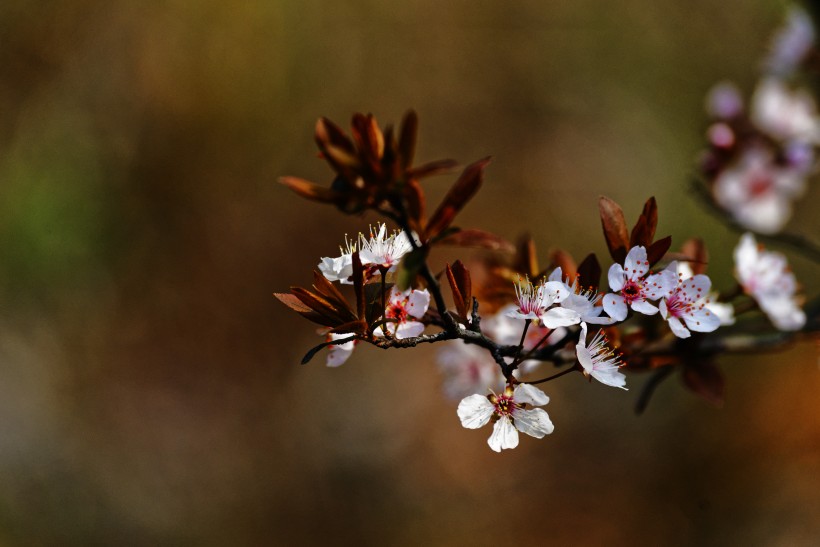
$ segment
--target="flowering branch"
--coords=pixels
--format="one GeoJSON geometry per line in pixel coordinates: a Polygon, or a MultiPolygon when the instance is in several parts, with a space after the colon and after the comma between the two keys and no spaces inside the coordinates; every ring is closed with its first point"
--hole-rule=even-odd
{"type": "MultiPolygon", "coordinates": [[[[517,446],[519,432],[541,439],[555,429],[543,407],[550,398],[536,386],[578,372],[596,383],[627,390],[627,373],[651,372],[639,395],[635,410],[642,413],[659,384],[679,370],[685,387],[714,405],[723,403],[725,381],[715,361],[722,354],[773,351],[820,331],[820,300],[805,306],[785,255],[764,249],[750,232],[744,233],[734,250],[736,285],[718,293],[705,271],[709,262],[705,243],[693,237],[673,252],[671,236],[656,237],[660,210],[653,196],[648,199],[634,224],[629,225],[620,205],[602,195],[598,203],[602,232],[612,261],[605,273],[594,253],[577,264],[569,253],[559,249],[550,254],[549,268],[541,268],[533,240],[527,236],[516,247],[500,236],[476,229],[463,229],[453,224],[459,212],[478,192],[489,157],[467,165],[430,216],[420,179],[449,171],[456,163],[444,159],[413,168],[418,120],[411,110],[395,133],[391,126],[382,131],[372,115],[354,114],[349,135],[324,117],[316,125],[316,143],[335,174],[329,189],[293,176],[280,181],[303,198],[333,205],[349,215],[371,209],[398,225],[392,235],[381,222],[340,248],[340,257],[322,257],[310,288],[295,287],[274,295],[289,308],[322,327],[326,339],[305,354],[303,364],[327,348],[327,366],[343,365],[359,344],[387,350],[442,343],[438,356],[447,395],[460,401],[457,412],[463,426],[472,429],[494,423],[488,444],[495,451],[517,446]],[[459,258],[435,276],[427,260],[432,247],[479,247],[487,251],[467,267],[459,258]],[[546,376],[536,373],[543,362],[567,367],[546,376]],[[352,284],[355,301],[352,305],[339,288],[352,284]],[[454,306],[448,307],[443,292],[446,277],[454,306]],[[764,317],[773,327],[760,328],[764,317]]],[[[820,245],[801,236],[781,232],[807,176],[815,170],[814,151],[820,147],[820,122],[811,96],[785,82],[811,57],[816,57],[813,26],[802,13],[794,12],[765,64],[769,72],[761,82],[747,113],[737,89],[725,83],[710,94],[709,147],[701,161],[701,178],[691,186],[709,210],[735,229],[753,229],[761,240],[784,244],[820,263],[820,245]]]]}

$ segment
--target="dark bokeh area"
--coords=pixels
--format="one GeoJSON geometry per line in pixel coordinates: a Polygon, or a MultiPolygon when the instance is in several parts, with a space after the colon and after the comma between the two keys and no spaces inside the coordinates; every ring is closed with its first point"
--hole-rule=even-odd
{"type": "MultiPolygon", "coordinates": [[[[346,217],[331,208],[302,201],[275,181],[282,174],[329,182],[330,172],[316,156],[312,127],[320,114],[343,123],[358,109],[396,123],[410,106],[421,116],[419,161],[451,156],[465,163],[492,154],[484,187],[458,221],[512,238],[529,229],[543,252],[559,246],[577,255],[605,251],[595,204],[600,193],[614,198],[633,219],[649,194],[658,197],[661,230],[677,241],[701,234],[711,251],[710,273],[718,287],[731,284],[731,251],[738,237],[701,209],[686,189],[705,126],[702,96],[715,81],[729,77],[750,90],[769,35],[781,20],[784,4],[760,1],[496,2],[382,2],[218,1],[153,3],[89,0],[61,2],[6,0],[0,5],[0,539],[3,545],[260,545],[264,544],[481,545],[503,543],[579,545],[811,545],[820,537],[820,375],[816,346],[804,343],[781,353],[722,359],[729,384],[725,407],[712,409],[673,381],[663,384],[643,417],[631,411],[644,376],[630,376],[628,393],[570,378],[547,385],[555,434],[499,456],[486,448],[487,431],[465,431],[442,393],[432,348],[390,353],[364,347],[339,369],[297,363],[318,339],[314,327],[275,301],[270,293],[309,283],[312,267],[376,217],[346,217]]],[[[818,234],[816,184],[796,211],[790,229],[818,234]]],[[[817,269],[795,257],[793,269],[809,290],[816,290],[817,269]]],[[[427,180],[431,201],[443,194],[450,177],[427,180]]]]}

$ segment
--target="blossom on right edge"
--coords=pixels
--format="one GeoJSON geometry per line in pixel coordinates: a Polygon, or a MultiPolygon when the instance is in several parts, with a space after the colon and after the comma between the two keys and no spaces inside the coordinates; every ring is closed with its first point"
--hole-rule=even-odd
{"type": "Polygon", "coordinates": [[[746,293],[753,297],[763,311],[777,328],[784,331],[793,331],[801,329],[805,325],[806,319],[805,313],[800,307],[795,295],[797,288],[796,278],[789,268],[786,257],[780,253],[766,250],[758,244],[751,233],[744,233],[734,251],[735,271],[736,277],[746,293]]]}

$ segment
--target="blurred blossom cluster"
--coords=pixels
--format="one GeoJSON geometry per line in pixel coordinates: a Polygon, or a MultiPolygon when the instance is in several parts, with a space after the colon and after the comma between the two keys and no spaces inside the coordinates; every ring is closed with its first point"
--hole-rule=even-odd
{"type": "Polygon", "coordinates": [[[740,225],[759,233],[770,234],[780,231],[791,217],[793,202],[804,193],[809,178],[816,170],[816,154],[820,139],[820,120],[813,94],[802,82],[816,60],[815,29],[812,20],[802,8],[794,6],[789,10],[785,24],[776,34],[762,66],[763,72],[748,103],[744,101],[742,92],[731,82],[718,83],[709,93],[706,100],[706,110],[713,120],[707,131],[709,146],[701,161],[701,169],[709,184],[715,201],[740,225]]]}

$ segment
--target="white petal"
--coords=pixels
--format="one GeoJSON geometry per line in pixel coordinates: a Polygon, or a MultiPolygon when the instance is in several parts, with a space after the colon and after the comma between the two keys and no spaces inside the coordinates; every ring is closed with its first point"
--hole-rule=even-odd
{"type": "Polygon", "coordinates": [[[615,291],[619,291],[623,288],[626,279],[626,275],[622,266],[616,263],[610,266],[608,273],[608,280],[611,290],[615,291]]]}
{"type": "MultiPolygon", "coordinates": [[[[355,347],[355,341],[351,341],[341,344],[329,346],[329,351],[327,356],[326,365],[329,367],[337,367],[343,364],[351,355],[355,347]]],[[[331,333],[331,339],[334,340],[342,339],[351,336],[348,334],[339,334],[331,333]]]]}
{"type": "Polygon", "coordinates": [[[550,434],[554,431],[554,426],[546,412],[543,409],[538,408],[529,410],[517,409],[514,413],[514,424],[517,429],[522,432],[536,438],[543,438],[545,435],[550,434]]]}
{"type": "Polygon", "coordinates": [[[614,365],[606,365],[591,372],[590,375],[601,383],[613,387],[617,387],[625,390],[629,390],[625,387],[626,381],[626,376],[619,371],[619,367],[614,365]]]}
{"type": "Polygon", "coordinates": [[[626,318],[628,311],[626,303],[621,295],[609,293],[604,296],[603,301],[603,307],[607,314],[616,321],[622,321],[626,318]]]}
{"type": "Polygon", "coordinates": [[[686,325],[690,330],[698,332],[711,332],[717,329],[721,325],[719,316],[715,314],[707,307],[704,307],[684,316],[683,319],[686,325]]]}
{"type": "Polygon", "coordinates": [[[544,283],[541,289],[544,291],[544,303],[545,307],[553,303],[559,303],[564,301],[569,295],[569,291],[564,283],[559,281],[549,281],[544,283]]]}
{"type": "Polygon", "coordinates": [[[513,397],[515,403],[528,404],[536,406],[541,406],[546,405],[549,401],[549,397],[542,391],[534,386],[522,382],[515,387],[513,397]]]}
{"type": "Polygon", "coordinates": [[[659,306],[659,310],[662,317],[665,321],[667,318],[667,307],[666,300],[665,298],[660,301],[659,306]]]}
{"type": "Polygon", "coordinates": [[[492,416],[495,409],[494,405],[485,396],[478,394],[474,394],[462,399],[458,406],[457,413],[463,427],[470,429],[477,429],[487,424],[492,416]]]}
{"type": "MultiPolygon", "coordinates": [[[[583,368],[586,373],[591,373],[594,367],[591,355],[589,351],[585,346],[585,341],[584,343],[580,342],[576,345],[576,356],[583,368]]],[[[585,340],[584,336],[581,340],[585,340]]]]}
{"type": "Polygon", "coordinates": [[[398,325],[395,331],[396,338],[401,339],[411,338],[419,336],[423,333],[425,326],[423,323],[412,321],[408,321],[398,325]]]}
{"type": "Polygon", "coordinates": [[[625,259],[624,268],[627,278],[633,280],[644,276],[650,267],[647,261],[647,255],[645,247],[641,246],[636,246],[630,250],[625,259]]]}
{"type": "Polygon", "coordinates": [[[706,296],[711,288],[711,281],[707,275],[700,274],[684,281],[683,282],[681,288],[686,297],[692,301],[696,301],[706,296]]]}
{"type": "Polygon", "coordinates": [[[413,290],[409,296],[406,308],[409,314],[414,317],[419,318],[423,317],[429,306],[431,297],[428,291],[425,289],[423,290],[413,290]]]}
{"type": "Polygon", "coordinates": [[[646,293],[648,299],[655,300],[668,296],[677,286],[679,277],[676,268],[670,268],[668,267],[660,272],[647,277],[644,285],[646,293]]]}
{"type": "Polygon", "coordinates": [[[631,306],[634,311],[647,315],[653,315],[659,312],[657,307],[644,300],[637,300],[632,302],[631,306]]]}
{"type": "Polygon", "coordinates": [[[581,319],[579,313],[573,310],[561,307],[556,307],[548,310],[540,316],[540,319],[547,328],[552,329],[574,325],[579,323],[581,319]]]}
{"type": "Polygon", "coordinates": [[[489,438],[488,443],[492,450],[499,452],[503,449],[511,449],[517,447],[519,439],[517,430],[513,426],[508,416],[502,416],[494,425],[493,432],[489,438]]]}
{"type": "Polygon", "coordinates": [[[669,327],[676,336],[680,338],[688,338],[692,335],[689,331],[678,318],[670,317],[668,320],[669,327]]]}
{"type": "Polygon", "coordinates": [[[562,272],[562,268],[560,266],[556,268],[555,268],[548,278],[548,281],[552,281],[563,282],[562,272]]]}

